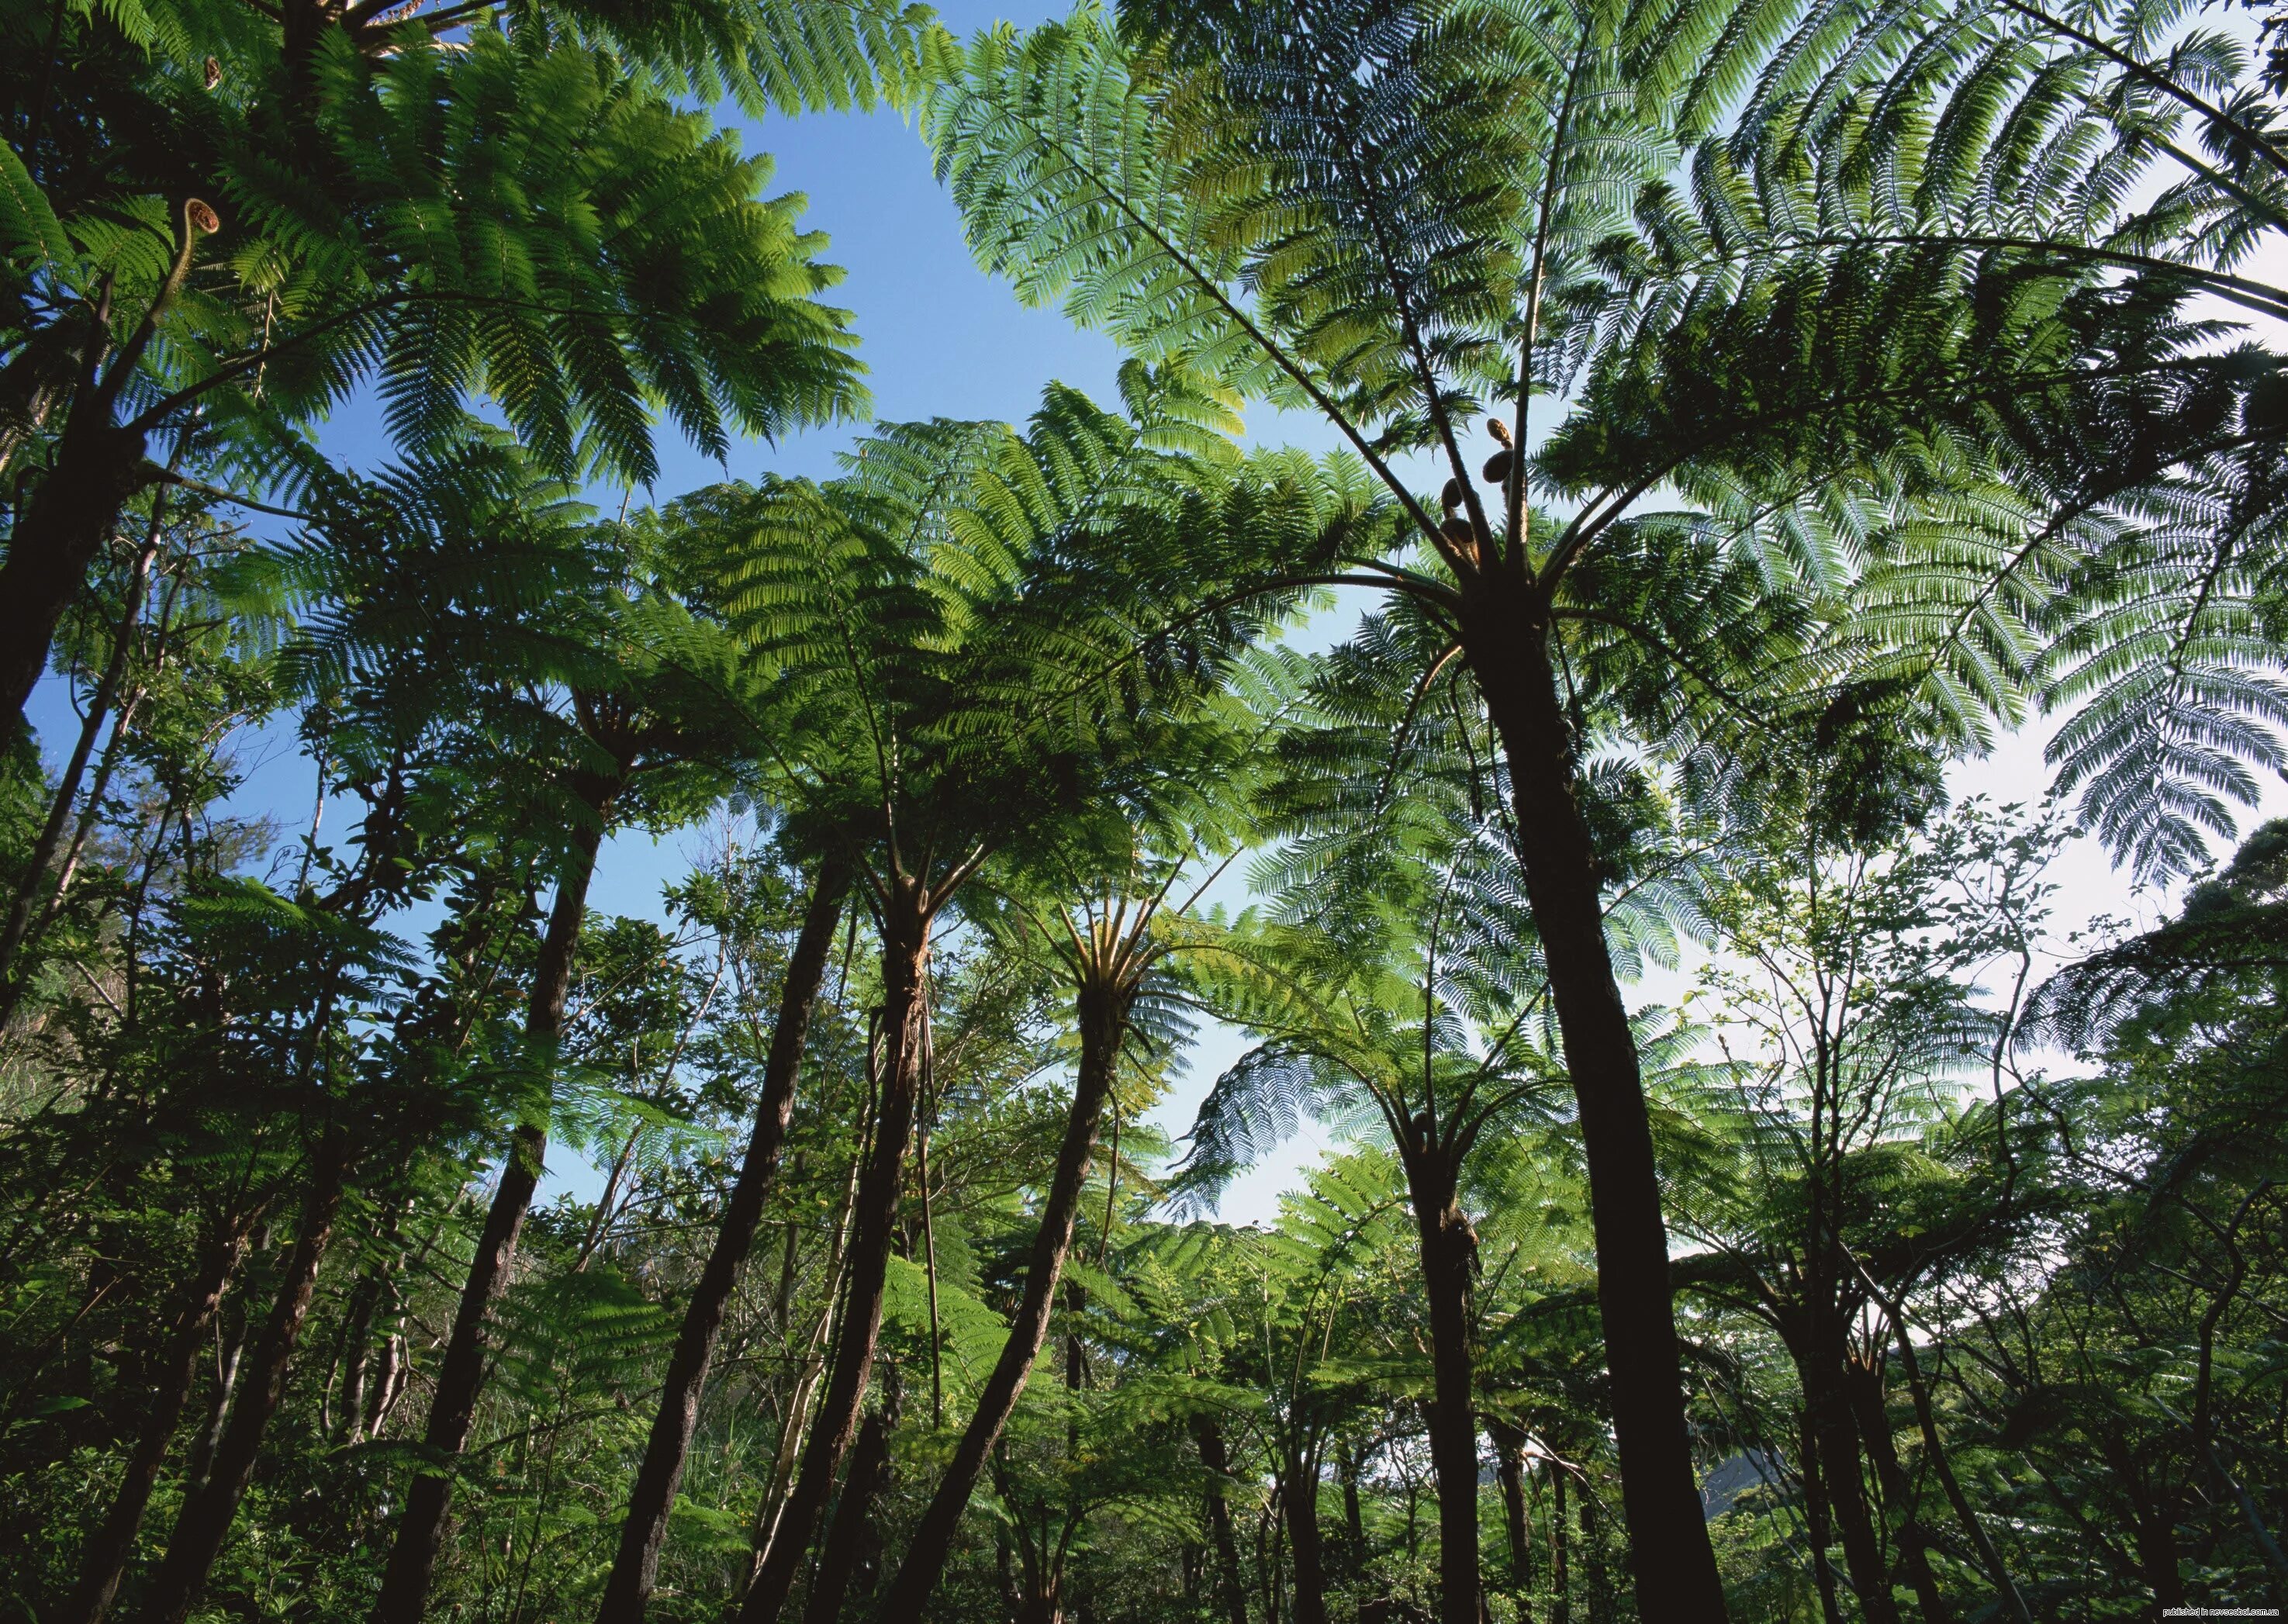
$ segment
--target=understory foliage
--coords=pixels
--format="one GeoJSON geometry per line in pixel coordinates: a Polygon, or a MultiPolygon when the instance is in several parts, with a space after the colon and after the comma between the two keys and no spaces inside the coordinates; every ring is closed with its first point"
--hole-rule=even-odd
{"type": "Polygon", "coordinates": [[[2288,761],[2288,402],[2282,23],[2143,0],[1316,0],[1103,6],[966,41],[893,0],[0,0],[0,1620],[1081,1624],[2093,1624],[2288,1602],[2288,826],[2249,817],[2288,761]],[[727,121],[884,109],[914,121],[981,265],[1122,349],[1110,399],[1050,382],[1021,424],[949,416],[854,432],[838,472],[655,491],[663,433],[713,455],[865,416],[864,370],[826,247],[727,121]],[[2140,884],[2138,919],[2090,918],[2064,876],[2109,860],[2140,884]],[[2043,770],[2020,801],[1961,795],[1964,763],[1997,748],[2043,770]],[[1315,415],[1339,449],[1318,456],[1247,437],[1264,408],[1315,415]],[[338,456],[321,429],[346,402],[375,403],[386,441],[338,456]]]}

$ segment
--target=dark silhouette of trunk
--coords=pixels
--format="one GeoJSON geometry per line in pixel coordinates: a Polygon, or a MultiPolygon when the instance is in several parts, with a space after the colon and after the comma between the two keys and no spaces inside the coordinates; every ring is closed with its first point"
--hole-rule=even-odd
{"type": "Polygon", "coordinates": [[[1247,1624],[1245,1592],[1227,1495],[1229,1464],[1226,1445],[1212,1417],[1202,1412],[1191,1417],[1190,1428],[1203,1466],[1209,1478],[1206,1494],[1206,1518],[1215,1560],[1215,1586],[1227,1624],[1247,1624]]]}
{"type": "Polygon", "coordinates": [[[6,562],[0,566],[0,734],[12,733],[20,725],[24,706],[44,671],[56,628],[85,582],[88,570],[131,498],[158,472],[145,457],[145,436],[111,422],[113,389],[93,385],[83,392],[55,444],[54,458],[11,539],[6,562]]]}
{"type": "MultiPolygon", "coordinates": [[[[452,1486],[449,1472],[467,1444],[488,1362],[484,1328],[493,1305],[507,1288],[521,1228],[544,1163],[547,1138],[544,1128],[523,1122],[514,1129],[462,1292],[433,1394],[423,1446],[430,1469],[413,1477],[372,1617],[376,1624],[420,1624],[449,1515],[452,1486]]],[[[525,1048],[533,1063],[550,1072],[562,1026],[566,1001],[606,812],[624,779],[583,774],[575,790],[590,813],[574,830],[573,846],[559,883],[537,962],[525,1018],[525,1048]]]]}
{"type": "Polygon", "coordinates": [[[157,1624],[181,1624],[198,1599],[251,1478],[264,1433],[281,1401],[295,1351],[306,1323],[316,1279],[344,1195],[350,1158],[347,1135],[338,1129],[328,1129],[315,1156],[293,1248],[286,1260],[271,1311],[257,1340],[206,1480],[187,1495],[146,1602],[147,1615],[157,1624]]]}
{"type": "Polygon", "coordinates": [[[1928,1536],[1919,1518],[1911,1482],[1897,1454],[1889,1421],[1881,1364],[1863,1364],[1855,1359],[1846,1368],[1846,1389],[1868,1458],[1872,1462],[1889,1519],[1895,1528],[1899,1561],[1927,1624],[1952,1624],[1952,1612],[1940,1591],[1927,1557],[1928,1536]]]}
{"type": "MultiPolygon", "coordinates": [[[[44,915],[60,895],[60,877],[56,872],[72,808],[101,728],[117,698],[130,654],[163,520],[163,493],[155,503],[148,534],[132,566],[124,604],[104,669],[90,695],[87,712],[39,835],[29,855],[0,934],[0,1030],[6,1027],[22,992],[22,978],[14,974],[17,955],[34,931],[35,914],[44,915]]],[[[118,725],[124,728],[129,718],[123,714],[118,725]]]]}
{"type": "Polygon", "coordinates": [[[1532,1580],[1531,1540],[1522,1468],[1524,1433],[1513,1424],[1497,1420],[1490,1422],[1489,1433],[1493,1442],[1503,1501],[1510,1563],[1509,1588],[1517,1606],[1519,1624],[1530,1624],[1529,1594],[1532,1580]]]}
{"type": "Polygon", "coordinates": [[[1613,1618],[1612,1596],[1602,1529],[1596,1500],[1585,1485],[1578,1511],[1588,1592],[1587,1605],[1590,1624],[1610,1624],[1613,1618]]]}
{"type": "Polygon", "coordinates": [[[1470,593],[1460,623],[1463,652],[1477,678],[1511,770],[1520,858],[1574,1089],[1587,1169],[1611,1407],[1641,1617],[1670,1624],[1712,1624],[1728,1614],[1696,1485],[1685,1412],[1659,1184],[1638,1054],[1604,935],[1597,853],[1581,805],[1574,740],[1557,691],[1549,646],[1549,614],[1539,591],[1500,568],[1470,593]]]}
{"type": "Polygon", "coordinates": [[[1478,1568],[1478,1456],[1473,1361],[1469,1343],[1469,1305],[1476,1239],[1457,1200],[1454,1154],[1437,1145],[1409,1145],[1404,1159],[1419,1240],[1421,1270],[1429,1311],[1434,1390],[1428,1417],[1432,1461],[1438,1494],[1440,1538],[1440,1616],[1444,1624],[1479,1624],[1481,1581],[1478,1568]]]}
{"type": "Polygon", "coordinates": [[[59,1617],[63,1624],[99,1624],[114,1601],[157,1476],[190,1398],[207,1335],[230,1277],[244,1252],[248,1226],[242,1223],[229,1224],[205,1242],[163,1357],[152,1372],[153,1403],[107,1516],[89,1535],[81,1559],[81,1575],[71,1601],[59,1617]]]}
{"type": "Polygon", "coordinates": [[[1318,1501],[1318,1463],[1315,1449],[1291,1455],[1286,1463],[1282,1487],[1294,1572],[1293,1624],[1329,1624],[1325,1599],[1325,1573],[1318,1501]]]}
{"type": "Polygon", "coordinates": [[[1866,1501],[1855,1428],[1840,1386],[1840,1373],[1816,1367],[1806,1373],[1815,1385],[1807,1393],[1813,1441],[1818,1452],[1826,1496],[1844,1551],[1847,1575],[1867,1624],[1901,1624],[1880,1545],[1866,1501]]]}
{"type": "Polygon", "coordinates": [[[886,1406],[868,1413],[851,1453],[848,1470],[802,1612],[802,1624],[837,1624],[865,1548],[873,1501],[887,1476],[890,1419],[886,1406]]]}
{"type": "Polygon", "coordinates": [[[1084,983],[1077,998],[1082,1046],[1065,1132],[1028,1262],[1025,1291],[1006,1341],[952,1459],[916,1529],[900,1567],[877,1612],[886,1622],[918,1617],[938,1581],[968,1501],[1017,1403],[1047,1335],[1061,1269],[1070,1248],[1084,1184],[1126,1026],[1133,991],[1125,986],[1084,983]]]}
{"type": "Polygon", "coordinates": [[[1572,1624],[1569,1547],[1570,1535],[1566,1474],[1561,1470],[1552,1474],[1553,1502],[1550,1523],[1552,1543],[1552,1624],[1572,1624]]]}
{"type": "Polygon", "coordinates": [[[642,1618],[655,1584],[658,1556],[683,1474],[713,1352],[772,1189],[790,1119],[808,1028],[832,948],[850,878],[847,865],[830,857],[821,861],[813,875],[809,901],[787,968],[750,1143],[706,1264],[695,1287],[664,1376],[660,1402],[632,1493],[616,1557],[599,1610],[599,1624],[632,1624],[642,1618]]]}
{"type": "Polygon", "coordinates": [[[1910,1326],[1898,1303],[1881,1292],[1862,1271],[1871,1292],[1890,1321],[1900,1353],[1901,1367],[1915,1414],[1926,1456],[1958,1521],[1976,1552],[2005,1609],[2023,1624],[2032,1624],[2031,1613],[1994,1543],[1964,1493],[1940,1436],[1910,1326]]]}
{"type": "Polygon", "coordinates": [[[854,1209],[843,1322],[826,1387],[804,1452],[800,1471],[777,1521],[769,1549],[741,1606],[738,1624],[774,1624],[791,1589],[854,1431],[878,1343],[887,1262],[894,1236],[907,1145],[911,1136],[921,1080],[927,1011],[925,980],[932,907],[918,882],[894,874],[880,899],[886,1058],[873,1143],[854,1209]]]}
{"type": "Polygon", "coordinates": [[[1810,1416],[1807,1412],[1799,1417],[1799,1432],[1805,1516],[1816,1588],[1820,1597],[1823,1624],[1843,1624],[1837,1581],[1829,1553],[1833,1536],[1831,1519],[1810,1416]]]}
{"type": "Polygon", "coordinates": [[[1361,1464],[1355,1453],[1346,1446],[1338,1453],[1338,1473],[1342,1489],[1345,1530],[1345,1570],[1347,1576],[1363,1573],[1368,1560],[1359,1490],[1361,1464]]]}

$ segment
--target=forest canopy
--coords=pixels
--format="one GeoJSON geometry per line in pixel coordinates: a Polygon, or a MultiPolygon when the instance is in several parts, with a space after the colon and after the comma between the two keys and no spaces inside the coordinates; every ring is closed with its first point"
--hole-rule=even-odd
{"type": "Polygon", "coordinates": [[[2288,14],[2157,0],[1131,0],[970,35],[890,0],[0,0],[0,1621],[723,1624],[2090,1624],[2288,1605],[2288,820],[2264,821],[2288,741],[2288,14]],[[901,119],[1001,297],[1055,313],[1118,353],[1109,390],[1042,379],[1030,414],[875,421],[842,267],[737,125],[884,110],[901,119]],[[622,834],[674,836],[687,856],[648,911],[604,906],[622,834]],[[1326,1147],[1262,1223],[1223,1216],[1225,1194],[1308,1129],[1326,1147]],[[2099,852],[2141,915],[2092,922],[2062,880],[2069,852],[2099,852]],[[1965,793],[1967,763],[2022,757],[2023,799],[1965,793]],[[298,764],[298,806],[250,791],[266,751],[298,764]],[[806,429],[846,437],[828,478],[786,452],[806,429]],[[664,489],[679,447],[723,464],[715,482],[664,489]]]}

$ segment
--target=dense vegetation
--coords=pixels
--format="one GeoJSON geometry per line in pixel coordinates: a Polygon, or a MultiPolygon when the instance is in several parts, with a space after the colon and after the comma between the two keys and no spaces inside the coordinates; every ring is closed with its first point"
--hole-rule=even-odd
{"type": "Polygon", "coordinates": [[[2118,1620],[2288,1598],[2288,823],[2246,823],[2288,727],[2288,58],[2268,22],[2156,0],[1244,0],[1129,4],[964,42],[888,0],[4,0],[0,119],[0,1620],[1076,1620],[1235,1623],[2118,1620]],[[839,273],[716,115],[881,106],[918,123],[983,266],[1122,347],[1116,401],[1050,384],[1031,419],[874,424],[827,481],[768,476],[640,504],[668,433],[706,449],[866,415],[854,317],[828,302],[839,273]],[[589,906],[612,834],[702,830],[706,854],[641,918],[589,906]],[[2061,941],[2054,859],[2080,833],[2168,903],[2061,941]],[[1337,1145],[1263,1226],[1218,1222],[1220,1193],[1308,1118],[1337,1145]],[[2053,794],[2006,806],[1950,795],[1950,767],[2041,725],[2053,794]],[[1323,419],[1336,455],[1243,448],[1239,412],[1266,404],[1323,419]],[[308,809],[245,810],[256,757],[292,750],[314,780],[308,809]],[[388,454],[343,460],[320,430],[348,401],[378,403],[388,454]],[[1206,1029],[1244,1040],[1221,1074],[1185,1081],[1206,1029]],[[1191,1129],[1172,1144],[1155,1113],[1204,1084],[1191,1129]],[[598,1176],[543,1200],[568,1153],[598,1176]]]}

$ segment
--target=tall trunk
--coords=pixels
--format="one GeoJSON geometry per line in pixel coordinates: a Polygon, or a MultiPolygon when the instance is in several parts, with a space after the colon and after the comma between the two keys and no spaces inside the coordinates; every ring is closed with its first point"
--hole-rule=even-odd
{"type": "Polygon", "coordinates": [[[885,1621],[918,1618],[941,1574],[966,1505],[1045,1343],[1063,1263],[1069,1254],[1100,1120],[1109,1094],[1132,994],[1128,987],[1090,981],[1080,988],[1077,1002],[1082,1046],[1066,1129],[1028,1262],[1025,1291],[1010,1332],[959,1444],[908,1546],[907,1553],[878,1611],[885,1621]]]}
{"type": "Polygon", "coordinates": [[[1839,1374],[1816,1368],[1802,1374],[1813,1384],[1807,1393],[1814,1443],[1818,1451],[1828,1502],[1844,1549],[1847,1576],[1867,1624],[1901,1624],[1887,1568],[1864,1493],[1856,1432],[1840,1388],[1839,1374]]]}
{"type": "Polygon", "coordinates": [[[56,444],[55,458],[12,538],[6,561],[0,567],[0,736],[15,731],[32,691],[44,673],[56,627],[84,582],[87,573],[129,500],[152,479],[143,436],[112,424],[108,392],[91,389],[74,410],[56,444]]]}
{"type": "Polygon", "coordinates": [[[707,1263],[695,1288],[666,1371],[658,1407],[632,1493],[618,1549],[600,1606],[598,1624],[630,1624],[642,1618],[655,1581],[658,1557],[686,1463],[711,1358],[773,1187],[790,1118],[808,1028],[830,955],[850,876],[846,864],[831,858],[822,860],[813,876],[808,905],[788,964],[750,1143],[707,1263]]]}
{"type": "Polygon", "coordinates": [[[1552,1624],[1571,1624],[1572,1617],[1569,1549],[1570,1531],[1567,1502],[1567,1477],[1562,1469],[1552,1474],[1553,1502],[1550,1523],[1552,1543],[1552,1624]]]}
{"type": "Polygon", "coordinates": [[[1582,808],[1571,730],[1560,703],[1549,648],[1547,610],[1525,592],[1480,593],[1461,620],[1464,653],[1477,677],[1510,766],[1521,861],[1574,1089],[1587,1170],[1611,1406],[1641,1617],[1670,1624],[1711,1624],[1728,1616],[1695,1477],[1684,1406],[1660,1189],[1639,1057],[1604,936],[1597,858],[1582,808]]]}
{"type": "Polygon", "coordinates": [[[87,1539],[77,1588],[60,1618],[64,1624],[98,1624],[114,1601],[158,1473],[189,1400],[210,1327],[231,1274],[244,1252],[247,1227],[243,1223],[228,1224],[203,1245],[165,1355],[153,1373],[153,1404],[107,1516],[87,1539]]]}
{"type": "Polygon", "coordinates": [[[1919,1517],[1911,1484],[1896,1452],[1888,1417],[1881,1363],[1863,1364],[1854,1359],[1846,1367],[1846,1387],[1863,1443],[1874,1467],[1888,1517],[1895,1529],[1899,1559],[1927,1624],[1951,1624],[1952,1613],[1940,1591],[1927,1557],[1928,1538],[1919,1517]]]}
{"type": "Polygon", "coordinates": [[[1832,1528],[1812,1420],[1807,1410],[1799,1419],[1800,1456],[1806,1522],[1816,1588],[1821,1601],[1823,1624],[1843,1624],[1839,1589],[1830,1555],[1832,1528]]]}
{"type": "Polygon", "coordinates": [[[887,1470],[890,1421],[886,1406],[879,1406],[868,1413],[851,1453],[848,1470],[802,1612],[802,1624],[838,1624],[862,1554],[874,1501],[887,1470]]]}
{"type": "Polygon", "coordinates": [[[1531,1543],[1522,1469],[1524,1433],[1506,1422],[1494,1421],[1489,1429],[1495,1448],[1510,1559],[1509,1588],[1518,1609],[1519,1624],[1530,1624],[1529,1595],[1532,1576],[1531,1543]]]}
{"type": "Polygon", "coordinates": [[[1207,1520],[1216,1561],[1215,1581],[1227,1624],[1248,1624],[1244,1587],[1228,1501],[1229,1461],[1224,1440],[1212,1416],[1201,1412],[1191,1418],[1191,1430],[1205,1472],[1209,1478],[1206,1499],[1207,1520]]]}
{"type": "Polygon", "coordinates": [[[1346,1446],[1338,1454],[1338,1473],[1342,1488],[1345,1534],[1345,1574],[1355,1575],[1365,1571],[1368,1557],[1363,1530],[1359,1483],[1361,1463],[1355,1452],[1346,1446]]]}
{"type": "Polygon", "coordinates": [[[1585,1484],[1579,1507],[1579,1520],[1587,1582],[1587,1610],[1590,1624],[1611,1624],[1614,1613],[1602,1527],[1596,1501],[1585,1484]]]}
{"type": "Polygon", "coordinates": [[[1469,1320],[1469,1302],[1474,1239],[1456,1199],[1455,1175],[1449,1154],[1434,1146],[1409,1146],[1405,1161],[1419,1240],[1421,1269],[1429,1311],[1434,1392],[1428,1417],[1432,1462],[1438,1493],[1440,1539],[1440,1616],[1444,1624],[1479,1624],[1481,1583],[1478,1565],[1478,1451],[1469,1320]]]}
{"type": "Polygon", "coordinates": [[[105,667],[89,697],[87,712],[45,820],[25,865],[4,927],[0,925],[0,982],[10,986],[9,1009],[0,1011],[0,1026],[4,1026],[13,1006],[15,958],[30,932],[35,913],[43,910],[59,889],[54,871],[78,790],[103,724],[115,701],[133,643],[133,629],[141,611],[150,566],[158,549],[161,511],[155,509],[150,531],[134,562],[123,606],[105,667]]]}
{"type": "Polygon", "coordinates": [[[1282,1489],[1293,1557],[1294,1588],[1293,1624],[1327,1624],[1323,1552],[1318,1503],[1318,1462],[1314,1452],[1291,1455],[1286,1463],[1282,1489]]]}
{"type": "Polygon", "coordinates": [[[285,1264],[276,1298],[251,1353],[250,1367],[234,1404],[206,1481],[186,1498],[146,1602],[147,1616],[157,1624],[181,1624],[197,1601],[251,1478],[264,1433],[282,1398],[293,1356],[306,1322],[317,1276],[343,1200],[350,1159],[347,1135],[330,1127],[319,1147],[303,1205],[296,1242],[285,1264]]]}
{"type": "MultiPolygon", "coordinates": [[[[526,1122],[513,1129],[497,1183],[467,1274],[433,1394],[424,1444],[429,1470],[413,1478],[372,1617],[376,1624],[420,1624],[451,1503],[451,1468],[467,1444],[488,1361],[484,1328],[492,1306],[507,1287],[523,1223],[544,1166],[547,1142],[544,1129],[526,1122]]],[[[606,812],[620,780],[584,776],[578,792],[592,816],[580,823],[552,908],[525,1016],[525,1047],[532,1060],[551,1075],[606,812]]]]}
{"type": "Polygon", "coordinates": [[[925,985],[930,909],[917,882],[894,875],[882,906],[882,958],[886,1062],[872,1146],[854,1208],[843,1324],[823,1398],[804,1452],[800,1473],[778,1521],[770,1549],[741,1606],[738,1624],[775,1624],[819,1523],[843,1456],[853,1438],[878,1346],[887,1265],[920,1083],[926,1011],[925,985]]]}
{"type": "Polygon", "coordinates": [[[2006,1609],[2023,1624],[2032,1624],[2030,1612],[1993,1541],[1963,1492],[1940,1435],[1907,1319],[1887,1301],[1883,1305],[1890,1318],[1900,1350],[1903,1370],[1926,1454],[1958,1520],[1979,1557],[2006,1609]]]}

